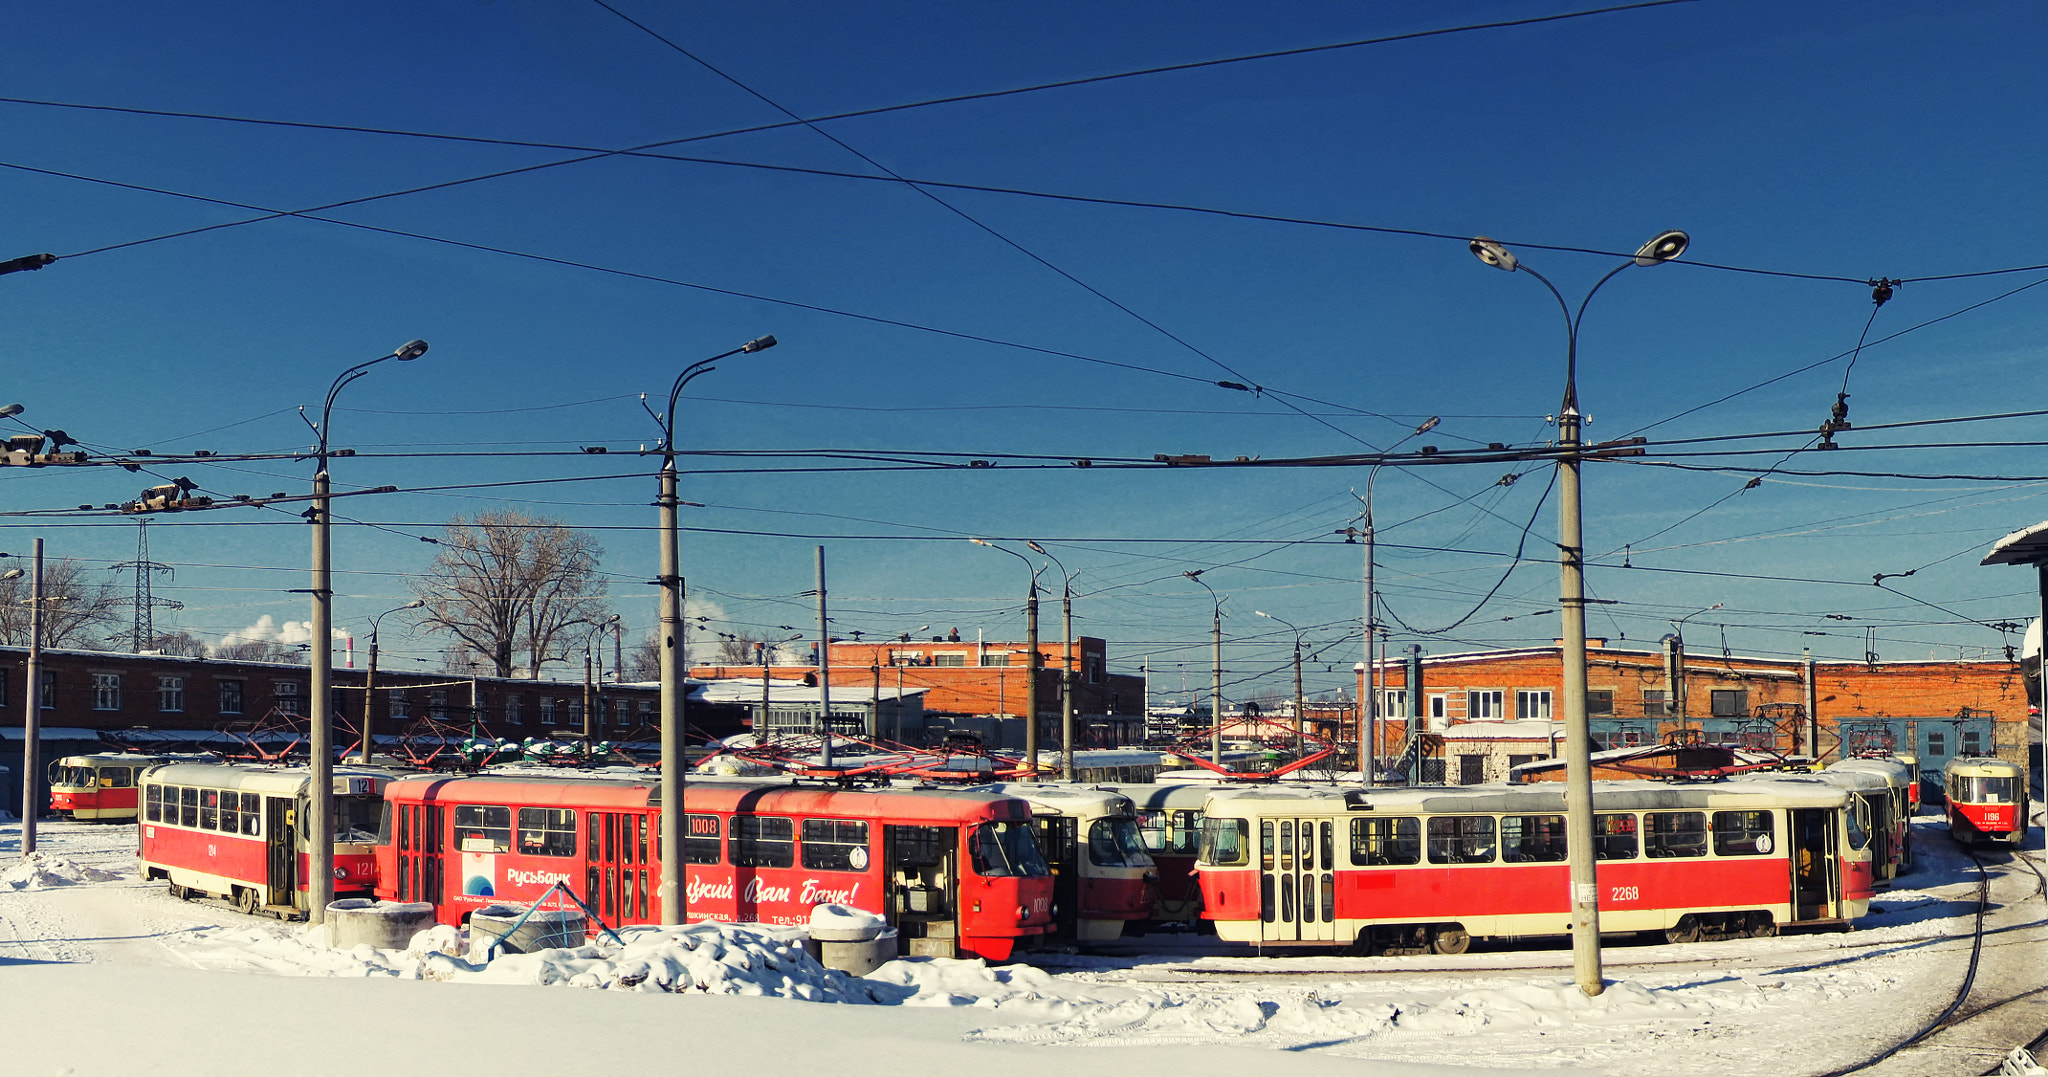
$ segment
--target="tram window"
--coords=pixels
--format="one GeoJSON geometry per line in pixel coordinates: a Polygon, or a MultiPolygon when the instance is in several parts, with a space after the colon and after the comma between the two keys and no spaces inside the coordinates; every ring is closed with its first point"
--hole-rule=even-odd
{"type": "Polygon", "coordinates": [[[1697,857],[1706,854],[1706,818],[1703,812],[1650,812],[1644,814],[1642,835],[1645,855],[1651,858],[1697,857]]]}
{"type": "Polygon", "coordinates": [[[870,826],[864,821],[818,819],[803,820],[801,861],[806,870],[865,871],[871,863],[868,847],[870,826]]]}
{"type": "Polygon", "coordinates": [[[1249,863],[1249,825],[1246,819],[1205,817],[1202,822],[1199,862],[1205,865],[1222,866],[1242,866],[1249,863]]]}
{"type": "Polygon", "coordinates": [[[1029,823],[1014,821],[980,824],[969,837],[970,861],[974,874],[987,877],[1022,876],[1048,876],[1051,870],[1044,860],[1033,835],[1033,828],[1029,823]]]}
{"type": "MultiPolygon", "coordinates": [[[[689,864],[716,864],[720,862],[720,818],[713,815],[690,815],[686,817],[687,833],[684,843],[684,861],[689,864]]],[[[596,829],[595,822],[597,816],[591,816],[593,835],[596,829]]]]}
{"type": "Polygon", "coordinates": [[[1847,835],[1850,848],[1860,852],[1867,847],[1870,838],[1868,806],[1861,796],[1853,798],[1846,815],[1847,835]]]}
{"type": "Polygon", "coordinates": [[[1275,854],[1275,823],[1270,820],[1260,820],[1260,870],[1268,872],[1274,870],[1275,854]]]}
{"type": "Polygon", "coordinates": [[[1137,821],[1132,817],[1110,818],[1096,819],[1091,823],[1088,834],[1088,846],[1090,861],[1097,866],[1137,868],[1151,867],[1154,863],[1146,852],[1138,830],[1137,821]]]}
{"type": "Polygon", "coordinates": [[[111,767],[101,771],[103,784],[109,787],[118,788],[126,788],[132,786],[131,769],[126,767],[111,767]]]}
{"type": "Polygon", "coordinates": [[[576,852],[576,824],[574,810],[568,809],[521,807],[518,812],[518,851],[524,855],[573,856],[576,852]]]}
{"type": "Polygon", "coordinates": [[[454,824],[460,851],[484,853],[507,852],[511,851],[511,827],[512,815],[510,807],[487,805],[456,805],[454,824]]]}
{"type": "Polygon", "coordinates": [[[246,836],[260,836],[262,831],[262,799],[259,793],[243,793],[242,798],[242,833],[246,836]]]}
{"type": "Polygon", "coordinates": [[[199,790],[199,802],[198,825],[201,829],[212,830],[217,829],[219,791],[212,789],[199,790]]]}
{"type": "Polygon", "coordinates": [[[1950,798],[1965,803],[2000,804],[2013,802],[2016,784],[2015,779],[2001,776],[1974,776],[1960,775],[1955,778],[1950,798]]]}
{"type": "Polygon", "coordinates": [[[335,797],[333,801],[334,825],[334,840],[338,843],[369,844],[375,842],[387,805],[381,796],[349,795],[335,797]]]}
{"type": "Polygon", "coordinates": [[[1429,862],[1441,864],[1490,863],[1494,861],[1495,820],[1489,816],[1475,816],[1463,817],[1450,816],[1429,818],[1427,826],[1429,862]]]}
{"type": "Polygon", "coordinates": [[[1713,822],[1714,847],[1716,855],[1729,856],[1768,855],[1773,851],[1773,817],[1769,811],[1720,811],[1714,813],[1713,822]]]}
{"type": "Polygon", "coordinates": [[[240,797],[238,792],[227,791],[220,794],[218,828],[221,833],[236,834],[240,831],[239,811],[240,797]]]}
{"type": "Polygon", "coordinates": [[[1335,866],[1333,836],[1334,830],[1333,824],[1327,820],[1319,824],[1319,836],[1320,862],[1322,869],[1326,872],[1333,870],[1335,866]]]}
{"type": "Polygon", "coordinates": [[[162,787],[154,784],[145,787],[144,795],[146,819],[151,822],[162,822],[162,787]]]}
{"type": "Polygon", "coordinates": [[[1412,817],[1356,818],[1351,819],[1351,863],[1355,866],[1389,866],[1418,864],[1421,859],[1420,821],[1412,817]]]}
{"type": "Polygon", "coordinates": [[[732,819],[729,848],[729,859],[734,866],[780,868],[791,867],[795,861],[793,819],[747,815],[735,815],[732,819]]]}
{"type": "Polygon", "coordinates": [[[1504,816],[1500,821],[1502,859],[1507,862],[1560,862],[1566,859],[1566,840],[1563,815],[1541,815],[1537,816],[1504,816]]]}
{"type": "Polygon", "coordinates": [[[199,820],[199,789],[195,787],[178,787],[179,805],[179,825],[187,827],[197,827],[199,820]]]}
{"type": "Polygon", "coordinates": [[[1594,841],[1597,860],[1630,860],[1638,857],[1637,826],[1635,816],[1631,814],[1596,814],[1594,821],[1594,841]]]}

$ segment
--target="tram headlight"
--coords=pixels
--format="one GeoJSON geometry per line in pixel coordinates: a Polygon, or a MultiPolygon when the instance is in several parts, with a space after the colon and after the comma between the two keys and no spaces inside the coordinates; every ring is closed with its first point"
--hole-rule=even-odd
{"type": "Polygon", "coordinates": [[[1029,910],[1024,906],[1020,905],[1017,909],[1017,917],[1020,922],[1025,921],[1029,919],[1029,910]]]}

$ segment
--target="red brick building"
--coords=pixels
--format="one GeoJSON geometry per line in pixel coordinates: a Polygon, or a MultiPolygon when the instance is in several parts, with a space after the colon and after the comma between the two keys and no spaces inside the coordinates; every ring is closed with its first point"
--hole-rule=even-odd
{"type": "MultiPolygon", "coordinates": [[[[1936,660],[1874,663],[1686,655],[1677,685],[1669,674],[1665,652],[1613,648],[1588,640],[1588,713],[1595,749],[1660,743],[1682,731],[1707,740],[1829,760],[1867,750],[1917,754],[1922,769],[1936,769],[1955,755],[1996,755],[2024,765],[2028,762],[2028,698],[2016,662],[1936,660]],[[1816,722],[1806,721],[1810,699],[1816,722]]],[[[1423,657],[1419,704],[1428,750],[1441,754],[1444,780],[1454,783],[1505,780],[1508,766],[1562,749],[1562,649],[1553,646],[1423,657]]],[[[1382,755],[1391,758],[1407,741],[1403,716],[1409,713],[1408,664],[1390,659],[1379,670],[1382,715],[1397,715],[1382,755]]]]}

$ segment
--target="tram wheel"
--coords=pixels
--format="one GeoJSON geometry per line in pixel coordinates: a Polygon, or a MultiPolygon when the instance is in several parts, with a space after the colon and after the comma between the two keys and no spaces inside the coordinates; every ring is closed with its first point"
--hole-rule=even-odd
{"type": "Polygon", "coordinates": [[[1778,932],[1774,919],[1770,913],[1766,912],[1751,913],[1746,933],[1753,938],[1764,938],[1776,936],[1778,932]]]}
{"type": "Polygon", "coordinates": [[[1701,928],[1696,918],[1690,914],[1683,916],[1677,925],[1664,931],[1665,941],[1672,944],[1687,944],[1699,941],[1701,934],[1701,928]]]}
{"type": "Polygon", "coordinates": [[[257,891],[253,888],[236,887],[235,892],[235,903],[237,910],[245,914],[253,915],[258,912],[260,906],[257,891]]]}
{"type": "Polygon", "coordinates": [[[1431,947],[1437,954],[1458,955],[1468,952],[1471,944],[1471,936],[1463,929],[1455,925],[1447,925],[1432,932],[1431,947]]]}
{"type": "Polygon", "coordinates": [[[167,887],[168,893],[175,899],[182,901],[190,901],[193,894],[193,890],[171,881],[167,887]]]}

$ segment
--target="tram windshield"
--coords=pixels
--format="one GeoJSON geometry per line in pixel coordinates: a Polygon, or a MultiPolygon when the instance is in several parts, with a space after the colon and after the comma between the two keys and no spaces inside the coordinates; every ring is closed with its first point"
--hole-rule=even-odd
{"type": "Polygon", "coordinates": [[[1088,835],[1089,857],[1094,865],[1102,867],[1146,868],[1154,866],[1154,862],[1146,851],[1137,820],[1133,817],[1098,818],[1091,824],[1088,835]]]}
{"type": "Polygon", "coordinates": [[[975,873],[985,877],[1046,876],[1052,874],[1037,846],[1030,824],[1025,822],[996,822],[982,824],[973,831],[970,842],[972,866],[975,873]]]}
{"type": "Polygon", "coordinates": [[[90,767],[62,766],[55,769],[51,784],[69,787],[93,787],[96,783],[94,770],[90,767]]]}
{"type": "Polygon", "coordinates": [[[1202,822],[1202,843],[1198,862],[1205,865],[1226,866],[1241,866],[1249,863],[1249,827],[1246,819],[1205,817],[1202,822]]]}
{"type": "Polygon", "coordinates": [[[370,844],[378,842],[387,803],[379,796],[335,796],[334,801],[334,839],[336,843],[353,843],[370,844]]]}
{"type": "Polygon", "coordinates": [[[2016,785],[2015,778],[2000,776],[1972,776],[1960,775],[1954,778],[1950,799],[1971,803],[2001,804],[2014,802],[2016,785]]]}

